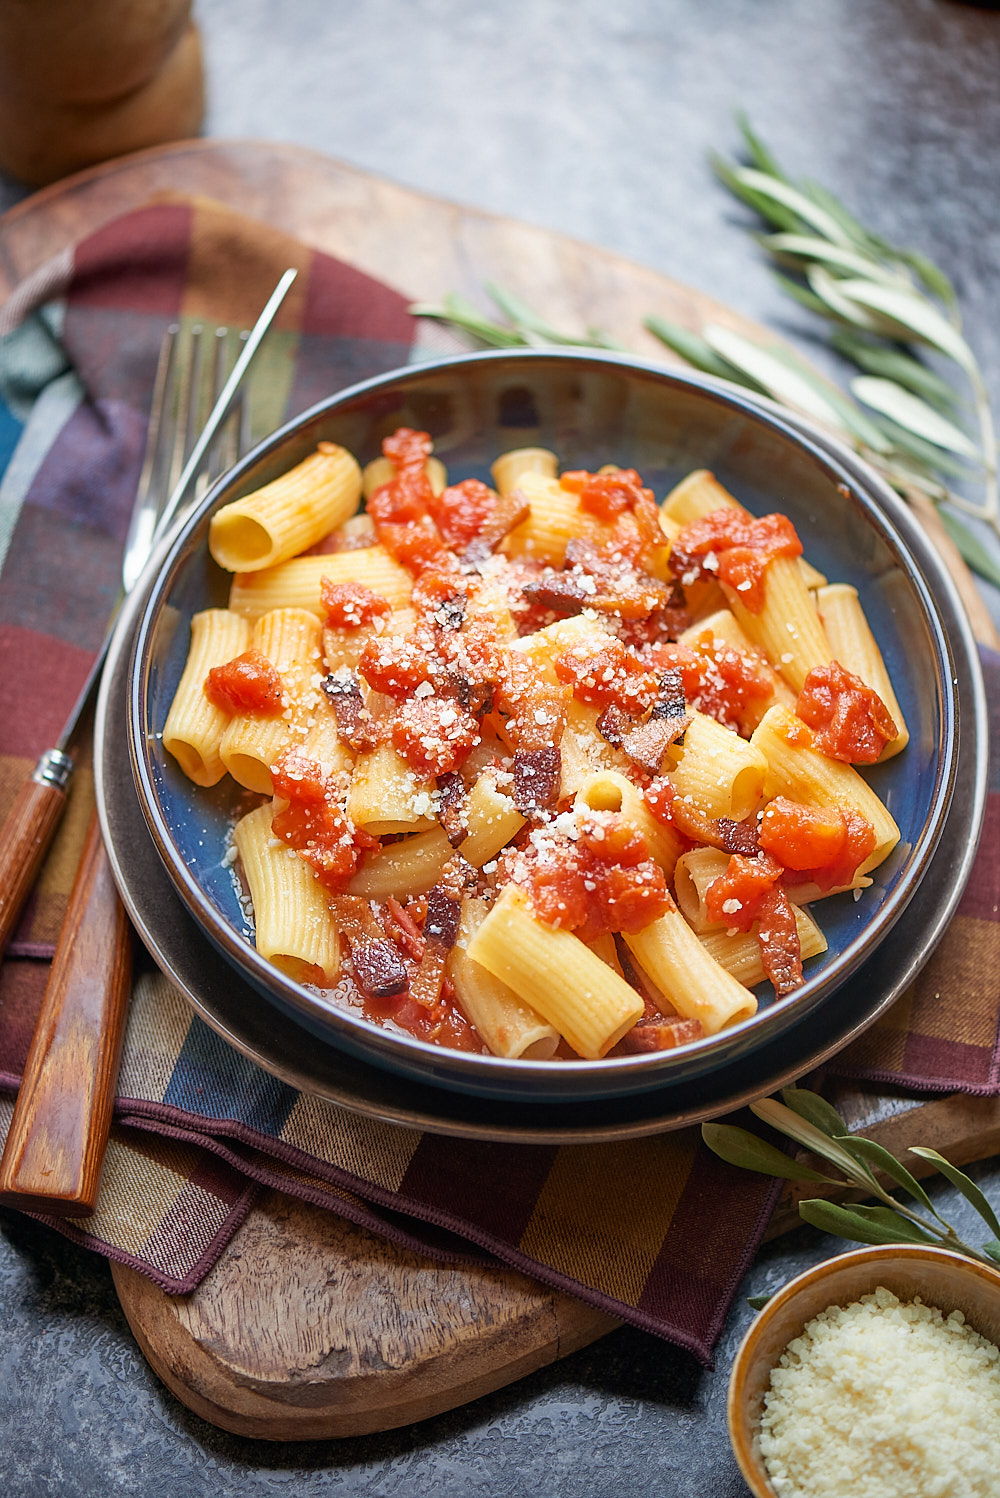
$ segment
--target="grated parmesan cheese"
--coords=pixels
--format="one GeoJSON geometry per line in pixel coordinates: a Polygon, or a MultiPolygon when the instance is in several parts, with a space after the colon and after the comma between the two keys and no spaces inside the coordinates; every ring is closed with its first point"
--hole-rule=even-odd
{"type": "Polygon", "coordinates": [[[801,1334],[790,1343],[773,1371],[765,1399],[760,1442],[761,1453],[777,1498],[991,1498],[997,1494],[1000,1463],[1000,1351],[968,1326],[960,1310],[947,1314],[916,1299],[902,1304],[892,1292],[881,1287],[847,1307],[832,1306],[808,1323],[801,1334]]]}

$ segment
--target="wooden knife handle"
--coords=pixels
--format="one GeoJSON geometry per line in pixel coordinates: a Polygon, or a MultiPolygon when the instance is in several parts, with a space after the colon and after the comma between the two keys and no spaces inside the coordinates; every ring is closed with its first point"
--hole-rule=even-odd
{"type": "Polygon", "coordinates": [[[66,804],[66,787],[74,764],[70,757],[57,750],[51,750],[42,756],[31,778],[24,783],[0,832],[0,953],[4,949],[30,890],[66,804]]]}
{"type": "Polygon", "coordinates": [[[131,978],[131,929],[116,891],[95,814],[92,818],[0,1164],[0,1201],[28,1210],[66,1216],[86,1215],[94,1208],[109,1129],[131,978]]]}

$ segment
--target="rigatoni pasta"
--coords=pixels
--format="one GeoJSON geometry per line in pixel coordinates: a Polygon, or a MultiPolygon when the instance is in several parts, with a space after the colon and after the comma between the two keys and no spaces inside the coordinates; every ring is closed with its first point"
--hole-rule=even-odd
{"type": "Polygon", "coordinates": [[[288,975],[332,991],[334,1001],[418,1040],[521,1060],[596,1060],[686,1046],[752,1018],[764,996],[792,997],[827,942],[804,902],[865,887],[900,835],[888,810],[858,769],[899,751],[907,736],[890,680],[853,589],[829,583],[809,564],[785,516],[754,517],[705,470],[679,483],[661,508],[633,470],[561,471],[556,453],[531,447],[498,455],[488,482],[448,476],[425,434],[400,428],[365,467],[330,443],[273,484],[220,511],[212,525],[212,554],[234,573],[228,608],[195,617],[188,661],[163,736],[183,773],[208,786],[226,770],[262,802],[235,825],[236,872],[253,907],[258,950],[288,975]]]}

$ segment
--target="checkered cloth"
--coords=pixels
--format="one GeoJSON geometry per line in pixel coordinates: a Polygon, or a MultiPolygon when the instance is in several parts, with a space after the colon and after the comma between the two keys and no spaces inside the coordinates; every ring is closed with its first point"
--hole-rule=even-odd
{"type": "MultiPolygon", "coordinates": [[[[113,1131],[96,1212],[75,1223],[52,1221],[61,1232],[179,1293],[195,1287],[233,1236],[260,1186],[278,1187],[431,1257],[497,1259],[709,1358],[733,1294],[760,1240],[776,1191],[766,1179],[730,1169],[707,1151],[693,1129],[620,1144],[581,1146],[503,1145],[457,1140],[366,1119],[286,1085],[227,1047],[160,975],[146,969],[137,980],[125,1042],[113,1131]]],[[[0,320],[0,815],[44,748],[55,740],[98,646],[118,590],[121,547],[138,478],[157,350],[166,325],[176,319],[249,324],[288,264],[301,272],[270,339],[253,390],[262,425],[274,426],[345,384],[407,362],[423,335],[399,294],[348,267],[207,201],[159,201],[106,226],[20,286],[0,320]]],[[[988,838],[953,930],[914,989],[837,1067],[850,1075],[945,1090],[996,1091],[997,869],[988,838]]],[[[0,971],[0,1130],[6,1129],[88,817],[92,780],[83,768],[55,845],[0,971]]]]}

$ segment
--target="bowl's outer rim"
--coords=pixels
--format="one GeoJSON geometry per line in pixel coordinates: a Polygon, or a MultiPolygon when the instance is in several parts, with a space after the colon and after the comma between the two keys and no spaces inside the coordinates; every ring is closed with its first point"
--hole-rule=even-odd
{"type": "MultiPolygon", "coordinates": [[[[906,877],[872,923],[848,944],[812,991],[795,995],[795,1006],[776,1004],[707,1044],[700,1041],[693,1063],[683,1047],[670,1054],[667,1065],[644,1058],[615,1058],[615,1074],[625,1083],[638,1074],[649,1087],[661,1085],[653,1072],[713,1070],[746,1044],[741,1031],[752,1028],[754,1050],[813,1009],[851,976],[902,915],[942,835],[957,770],[957,741],[953,694],[941,682],[943,671],[954,682],[954,666],[949,639],[926,574],[929,565],[937,591],[951,592],[954,617],[965,619],[951,580],[903,502],[867,468],[842,461],[852,457],[815,430],[721,382],[664,370],[662,366],[616,355],[581,356],[545,350],[519,351],[521,360],[593,364],[649,374],[657,380],[713,397],[741,413],[765,421],[858,491],[867,485],[876,492],[876,502],[862,500],[864,510],[883,522],[883,541],[906,558],[940,655],[935,663],[946,753],[938,767],[929,828],[914,847],[906,877]]],[[[184,562],[186,541],[241,473],[282,444],[302,426],[374,390],[473,364],[511,361],[511,353],[500,351],[429,361],[365,381],[324,400],[265,439],[211,489],[174,538],[167,539],[145,572],[157,580],[136,632],[131,665],[132,694],[128,725],[133,772],[141,789],[140,802],[158,853],[195,914],[212,916],[212,909],[174,846],[137,739],[146,691],[146,674],[135,667],[163,606],[171,575],[184,562]]],[[[587,1085],[585,1078],[608,1075],[607,1061],[573,1063],[574,1083],[570,1084],[565,1063],[529,1063],[454,1053],[444,1067],[474,1088],[491,1072],[506,1085],[553,1089],[564,1096],[587,1085]]],[[[324,1021],[347,1032],[340,1042],[350,1046],[357,1027],[365,1048],[381,1053],[390,1066],[442,1068],[441,1049],[376,1029],[361,1020],[323,1009],[324,1021]]],[[[276,974],[227,924],[210,921],[221,929],[213,938],[240,967],[258,970],[259,983],[280,987],[284,1004],[315,1015],[316,999],[308,991],[276,974]]]]}
{"type": "Polygon", "coordinates": [[[900,1243],[867,1246],[837,1254],[805,1269],[784,1284],[757,1313],[740,1342],[731,1365],[727,1391],[727,1421],[732,1448],[742,1474],[757,1498],[777,1498],[758,1452],[756,1428],[751,1429],[745,1387],[752,1359],[771,1322],[805,1291],[861,1266],[884,1266],[900,1260],[916,1263],[946,1263],[987,1282],[1000,1294],[1000,1269],[983,1264],[944,1246],[900,1243]]]}
{"type": "Polygon", "coordinates": [[[123,705],[128,682],[120,679],[141,603],[141,582],[119,618],[99,699],[96,718],[95,789],[100,820],[116,884],[132,920],[162,972],[177,987],[200,1018],[239,1053],[290,1086],[378,1121],[446,1136],[501,1143],[586,1144],[646,1137],[720,1116],[821,1066],[886,1012],[922,968],[954,913],[970,873],[983,823],[987,793],[988,753],[985,693],[977,653],[962,657],[974,703],[975,722],[985,731],[963,745],[969,760],[951,818],[961,816],[960,826],[948,829],[949,878],[932,887],[944,891],[902,957],[885,945],[848,985],[881,990],[879,999],[819,1045],[800,1049],[794,1028],[775,1042],[789,1053],[777,1071],[766,1047],[754,1058],[751,1079],[735,1085],[724,1067],[721,1076],[728,1090],[712,1093],[720,1075],[706,1077],[697,1104],[679,1108],[670,1087],[603,1102],[604,1117],[581,1122],[580,1109],[574,1104],[496,1109],[487,1100],[394,1077],[372,1065],[349,1069],[349,1081],[330,1080],[330,1062],[344,1070],[344,1056],[331,1045],[317,1046],[314,1037],[291,1020],[282,1040],[303,1046],[306,1059],[276,1060],[274,1051],[251,1043],[240,1029],[248,1005],[265,1002],[240,974],[227,971],[227,991],[236,983],[238,1023],[227,1023],[203,997],[205,956],[215,952],[174,890],[152,844],[132,780],[106,773],[110,745],[120,748],[122,735],[115,731],[115,689],[123,705]],[[143,907],[135,899],[130,876],[144,877],[144,861],[166,879],[162,906],[143,907]],[[164,909],[172,904],[182,921],[181,953],[171,949],[164,909]],[[132,818],[120,843],[114,833],[123,811],[132,818]],[[370,1079],[381,1095],[372,1097],[370,1079]]]}

